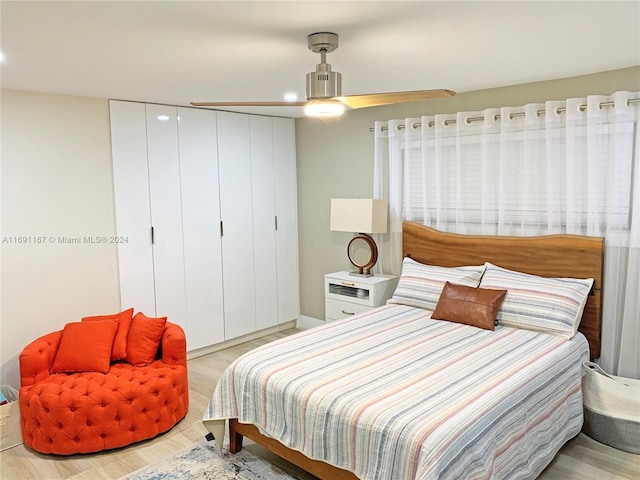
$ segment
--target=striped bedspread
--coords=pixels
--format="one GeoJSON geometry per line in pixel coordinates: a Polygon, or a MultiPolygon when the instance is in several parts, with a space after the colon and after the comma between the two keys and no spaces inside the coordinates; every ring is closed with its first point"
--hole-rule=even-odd
{"type": "Polygon", "coordinates": [[[566,441],[579,433],[582,423],[581,364],[588,359],[587,341],[580,333],[571,340],[525,330],[498,326],[494,332],[459,324],[429,319],[431,312],[402,305],[388,305],[367,313],[296,334],[260,347],[237,359],[222,375],[204,417],[205,426],[212,420],[238,418],[240,422],[255,424],[265,434],[313,459],[320,459],[353,472],[361,479],[373,480],[448,479],[533,479],[540,473],[566,441]]]}

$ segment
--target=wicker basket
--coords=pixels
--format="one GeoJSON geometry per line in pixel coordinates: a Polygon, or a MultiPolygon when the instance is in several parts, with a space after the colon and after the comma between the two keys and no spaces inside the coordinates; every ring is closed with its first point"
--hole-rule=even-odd
{"type": "Polygon", "coordinates": [[[583,431],[589,436],[599,442],[624,451],[640,455],[640,380],[628,379],[607,374],[600,366],[591,362],[584,362],[584,373],[582,382],[584,409],[584,422],[583,431]]]}
{"type": "Polygon", "coordinates": [[[18,399],[18,391],[9,385],[0,386],[2,394],[8,402],[0,406],[0,451],[4,450],[23,443],[20,424],[20,415],[18,399]]]}

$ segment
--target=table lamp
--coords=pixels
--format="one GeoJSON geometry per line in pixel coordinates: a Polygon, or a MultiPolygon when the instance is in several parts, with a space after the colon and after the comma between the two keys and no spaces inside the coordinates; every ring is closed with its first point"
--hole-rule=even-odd
{"type": "Polygon", "coordinates": [[[377,262],[378,251],[375,241],[370,234],[387,232],[387,204],[386,200],[368,199],[331,199],[330,231],[352,232],[357,233],[349,243],[347,249],[348,258],[351,264],[358,269],[357,272],[350,272],[351,275],[369,277],[374,275],[370,271],[377,262]]]}

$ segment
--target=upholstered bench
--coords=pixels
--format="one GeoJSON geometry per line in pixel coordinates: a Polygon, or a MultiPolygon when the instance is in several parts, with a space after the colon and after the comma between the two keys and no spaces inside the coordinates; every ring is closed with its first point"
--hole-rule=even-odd
{"type": "Polygon", "coordinates": [[[21,388],[19,394],[22,436],[26,445],[42,453],[66,454],[85,453],[120,447],[153,437],[170,429],[187,414],[189,397],[186,361],[186,342],[183,330],[177,325],[167,322],[154,360],[149,365],[135,366],[125,360],[110,362],[106,373],[93,371],[69,373],[50,373],[64,331],[59,331],[43,336],[25,347],[20,357],[21,388]]]}

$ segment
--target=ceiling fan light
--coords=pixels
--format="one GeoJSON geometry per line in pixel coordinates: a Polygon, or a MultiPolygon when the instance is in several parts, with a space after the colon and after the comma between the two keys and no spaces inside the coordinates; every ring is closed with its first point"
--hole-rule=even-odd
{"type": "Polygon", "coordinates": [[[325,100],[311,100],[305,107],[305,113],[307,116],[318,117],[332,117],[341,116],[345,110],[344,104],[337,100],[327,99],[325,100]]]}

